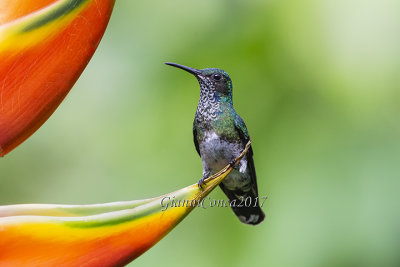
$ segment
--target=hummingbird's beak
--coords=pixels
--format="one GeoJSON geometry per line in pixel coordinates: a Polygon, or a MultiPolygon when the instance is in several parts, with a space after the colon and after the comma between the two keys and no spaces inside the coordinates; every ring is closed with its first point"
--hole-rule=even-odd
{"type": "Polygon", "coordinates": [[[200,70],[189,67],[182,65],[179,64],[166,62],[165,64],[168,65],[179,68],[188,72],[196,76],[196,77],[201,74],[200,70]]]}

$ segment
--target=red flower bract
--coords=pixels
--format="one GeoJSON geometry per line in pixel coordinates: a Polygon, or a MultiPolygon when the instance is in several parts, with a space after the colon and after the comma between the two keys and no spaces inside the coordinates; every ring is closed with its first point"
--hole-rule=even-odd
{"type": "Polygon", "coordinates": [[[49,117],[59,105],[81,74],[95,51],[107,26],[114,4],[114,0],[66,0],[52,1],[48,0],[36,1],[0,1],[0,33],[0,156],[5,155],[33,134],[49,117]]]}

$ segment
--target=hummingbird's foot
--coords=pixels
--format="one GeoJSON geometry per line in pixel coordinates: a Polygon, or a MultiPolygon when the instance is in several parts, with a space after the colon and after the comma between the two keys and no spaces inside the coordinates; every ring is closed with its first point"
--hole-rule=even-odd
{"type": "Polygon", "coordinates": [[[205,181],[206,177],[201,178],[198,182],[199,183],[197,183],[199,188],[203,189],[202,184],[205,184],[205,181]]]}
{"type": "Polygon", "coordinates": [[[236,164],[236,162],[235,158],[233,159],[229,162],[229,164],[232,168],[236,170],[238,167],[236,164]]]}
{"type": "Polygon", "coordinates": [[[202,184],[205,184],[205,180],[210,176],[210,172],[209,171],[203,174],[203,178],[201,178],[198,182],[198,188],[199,186],[202,190],[203,189],[202,186],[202,184]]]}

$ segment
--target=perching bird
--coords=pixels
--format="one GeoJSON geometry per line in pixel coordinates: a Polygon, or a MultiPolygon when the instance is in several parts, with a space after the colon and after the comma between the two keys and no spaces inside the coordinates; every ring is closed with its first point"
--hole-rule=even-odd
{"type": "MultiPolygon", "coordinates": [[[[198,104],[193,126],[193,131],[195,147],[201,158],[203,163],[203,177],[199,182],[199,187],[204,181],[204,179],[217,172],[228,164],[233,164],[233,161],[243,150],[250,138],[244,122],[234,109],[232,99],[232,83],[230,77],[225,71],[215,68],[208,68],[199,70],[174,63],[165,63],[184,70],[194,75],[197,79],[200,85],[200,99],[198,104]]],[[[229,199],[234,212],[242,223],[255,225],[263,221],[265,216],[259,205],[258,193],[255,169],[253,159],[253,152],[251,146],[246,156],[241,160],[239,164],[223,181],[220,186],[229,199]],[[248,202],[245,204],[246,198],[248,202]]]]}

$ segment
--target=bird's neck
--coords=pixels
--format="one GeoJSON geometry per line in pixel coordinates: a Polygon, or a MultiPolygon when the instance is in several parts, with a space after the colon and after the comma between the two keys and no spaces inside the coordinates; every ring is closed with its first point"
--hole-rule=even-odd
{"type": "Polygon", "coordinates": [[[218,116],[227,111],[233,110],[232,95],[220,95],[217,91],[213,91],[205,89],[202,89],[200,95],[200,99],[197,108],[196,115],[196,119],[200,122],[209,122],[217,120],[218,116]]]}

